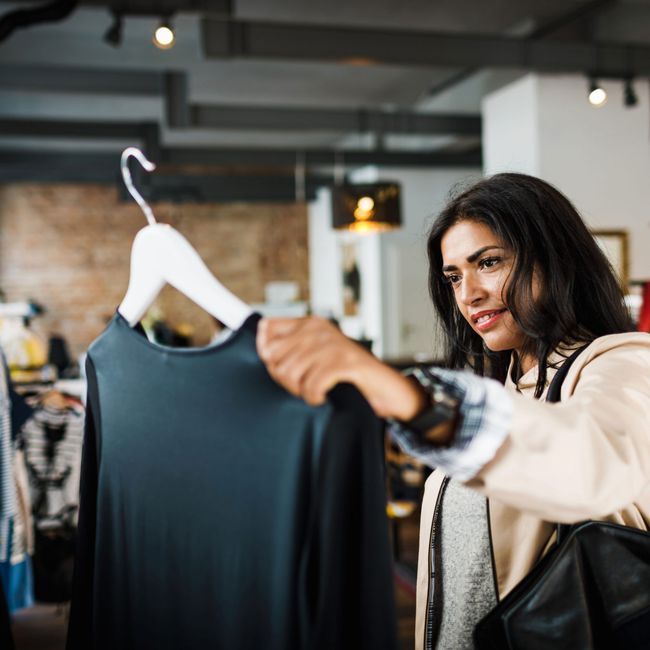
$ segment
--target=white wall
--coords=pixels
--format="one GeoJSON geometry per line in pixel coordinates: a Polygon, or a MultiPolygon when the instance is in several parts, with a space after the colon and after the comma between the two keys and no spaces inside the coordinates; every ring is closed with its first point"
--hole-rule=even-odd
{"type": "Polygon", "coordinates": [[[502,171],[514,171],[535,175],[539,175],[540,153],[539,146],[538,77],[533,75],[526,76],[486,96],[482,103],[483,125],[482,143],[483,147],[483,167],[487,175],[502,171]]]}
{"type": "MultiPolygon", "coordinates": [[[[331,199],[328,191],[322,190],[310,208],[310,264],[312,309],[318,313],[329,311],[340,317],[342,309],[340,242],[347,237],[356,238],[360,245],[360,270],[362,278],[362,294],[361,317],[363,333],[375,341],[374,352],[382,358],[412,357],[417,354],[436,356],[439,350],[435,323],[427,288],[428,266],[426,255],[426,239],[427,227],[446,202],[452,190],[475,181],[481,174],[480,169],[414,170],[365,168],[353,176],[355,182],[396,181],[401,184],[403,227],[395,232],[361,236],[334,232],[331,228],[331,199]]],[[[357,335],[350,328],[347,333],[357,335]]]]}
{"type": "Polygon", "coordinates": [[[570,198],[592,229],[625,229],[629,232],[630,254],[630,278],[650,279],[650,178],[650,118],[648,85],[637,81],[635,88],[640,101],[634,109],[623,106],[623,83],[614,81],[603,82],[608,94],[608,103],[597,109],[587,102],[588,85],[586,77],[577,75],[529,75],[485,98],[483,105],[484,156],[486,174],[502,171],[520,171],[536,175],[552,183],[570,198]]]}

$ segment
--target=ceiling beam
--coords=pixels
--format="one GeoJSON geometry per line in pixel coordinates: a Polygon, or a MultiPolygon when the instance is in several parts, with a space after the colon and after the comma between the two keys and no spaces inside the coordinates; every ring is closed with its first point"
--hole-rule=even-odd
{"type": "MultiPolygon", "coordinates": [[[[481,117],[472,115],[436,114],[418,113],[410,111],[393,111],[336,109],[268,108],[245,106],[232,106],[192,105],[189,120],[191,126],[198,128],[321,131],[352,133],[376,132],[376,133],[433,135],[444,134],[481,136],[481,117]]],[[[168,123],[173,126],[171,119],[168,123]]]]}
{"type": "MultiPolygon", "coordinates": [[[[236,201],[259,202],[288,202],[314,200],[318,188],[334,184],[332,176],[307,174],[303,186],[298,189],[294,175],[289,174],[277,175],[213,174],[207,175],[190,175],[166,174],[157,176],[152,175],[139,185],[145,198],[152,202],[229,202],[236,201]]],[[[124,187],[123,194],[125,200],[131,200],[124,187]]]]}
{"type": "Polygon", "coordinates": [[[307,166],[372,165],[391,167],[480,167],[482,162],[480,151],[457,153],[433,152],[409,152],[378,150],[305,149],[237,148],[190,148],[177,147],[161,149],[160,163],[175,165],[226,165],[295,166],[298,159],[307,166]]]}
{"type": "Polygon", "coordinates": [[[158,158],[160,154],[160,130],[157,123],[144,121],[140,122],[108,122],[36,119],[17,119],[5,118],[0,120],[0,136],[5,136],[31,138],[73,138],[97,140],[126,140],[134,144],[140,144],[147,155],[153,158],[158,158]]]}
{"type": "MultiPolygon", "coordinates": [[[[83,6],[105,7],[109,9],[113,9],[128,15],[173,15],[177,13],[191,13],[195,12],[232,15],[232,0],[172,0],[168,1],[160,0],[128,0],[128,3],[121,0],[81,0],[76,4],[83,6]]],[[[34,0],[11,0],[16,4],[34,4],[34,0]]]]}
{"type": "Polygon", "coordinates": [[[144,139],[148,127],[156,126],[151,123],[129,122],[117,122],[111,123],[83,121],[19,119],[0,119],[0,135],[7,136],[70,138],[85,138],[103,140],[135,139],[140,140],[144,139]]]}
{"type": "MultiPolygon", "coordinates": [[[[271,108],[251,106],[221,106],[206,104],[188,104],[188,74],[175,71],[161,73],[69,68],[30,68],[28,72],[8,66],[0,66],[0,87],[65,92],[107,93],[164,95],[166,122],[170,128],[231,129],[239,130],[330,131],[344,133],[373,133],[384,134],[481,136],[481,120],[480,116],[461,114],[436,114],[408,111],[384,111],[365,109],[322,109],[279,107],[271,108]]],[[[128,122],[107,123],[16,119],[12,120],[0,120],[0,134],[107,138],[136,137],[141,124],[128,122]]]]}
{"type": "Polygon", "coordinates": [[[239,20],[223,20],[207,17],[202,20],[203,50],[207,58],[234,58],[304,60],[345,63],[368,63],[411,66],[474,66],[498,68],[520,68],[542,72],[596,72],[601,76],[650,75],[650,46],[640,45],[552,41],[540,41],[532,39],[478,34],[456,34],[398,30],[337,27],[262,22],[239,20]]]}
{"type": "Polygon", "coordinates": [[[4,90],[27,90],[45,92],[55,92],[110,95],[161,96],[165,91],[165,73],[153,71],[74,67],[70,66],[14,65],[2,64],[0,68],[0,87],[4,90]]]}
{"type": "MultiPolygon", "coordinates": [[[[308,166],[323,165],[370,165],[404,167],[477,167],[481,165],[481,155],[478,149],[466,152],[419,152],[379,149],[373,150],[345,150],[332,147],[315,149],[305,148],[278,149],[274,148],[166,147],[161,144],[158,124],[150,122],[105,122],[20,119],[0,119],[0,136],[16,136],[28,138],[75,138],[95,140],[129,140],[134,144],[140,144],[149,157],[159,163],[173,165],[201,165],[210,166],[227,165],[285,167],[294,167],[299,160],[308,166]]],[[[60,158],[70,159],[70,151],[53,154],[43,152],[44,158],[54,155],[60,158]]],[[[16,151],[10,155],[18,155],[18,161],[22,160],[16,151]]],[[[96,178],[90,170],[90,178],[96,178]]]]}
{"type": "MultiPolygon", "coordinates": [[[[265,168],[280,167],[293,169],[298,161],[309,167],[320,166],[343,166],[352,167],[362,165],[426,168],[441,167],[481,167],[481,155],[479,151],[464,153],[410,153],[379,151],[296,150],[290,149],[253,149],[161,148],[157,156],[151,156],[160,166],[177,169],[185,166],[200,167],[236,166],[265,168]]],[[[83,153],[72,153],[68,151],[0,150],[0,181],[25,180],[44,181],[115,182],[119,177],[119,152],[83,153]]]]}
{"type": "MultiPolygon", "coordinates": [[[[531,40],[538,40],[550,37],[562,30],[573,27],[577,24],[583,24],[589,20],[593,20],[599,13],[615,4],[617,0],[592,0],[579,6],[536,27],[526,34],[525,38],[531,40]]],[[[425,96],[430,99],[453,87],[469,78],[480,70],[481,66],[472,66],[456,72],[429,89],[425,96]]]]}
{"type": "MultiPolygon", "coordinates": [[[[318,188],[333,184],[332,175],[307,173],[298,193],[294,174],[282,173],[261,175],[223,173],[185,174],[179,172],[146,174],[135,169],[138,178],[137,184],[143,195],[152,202],[164,201],[177,202],[228,202],[235,201],[294,202],[298,200],[313,200],[318,188]]],[[[0,182],[54,182],[116,184],[123,200],[132,201],[121,181],[119,169],[119,154],[101,153],[82,153],[0,152],[0,182]]]]}
{"type": "Polygon", "coordinates": [[[115,183],[119,178],[119,154],[105,153],[95,153],[73,154],[69,152],[16,151],[0,150],[0,182],[19,182],[23,181],[48,182],[115,183]]]}

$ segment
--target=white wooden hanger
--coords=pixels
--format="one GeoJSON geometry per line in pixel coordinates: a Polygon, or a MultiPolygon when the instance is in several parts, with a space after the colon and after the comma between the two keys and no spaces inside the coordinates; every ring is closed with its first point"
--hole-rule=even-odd
{"type": "Polygon", "coordinates": [[[238,329],[252,312],[251,308],[228,290],[217,280],[185,237],[170,225],[157,223],[150,207],[134,186],[128,166],[129,157],[134,157],[148,171],[155,169],[155,165],[148,160],[140,150],[134,147],[129,147],[123,151],[121,158],[121,171],[124,182],[129,192],[142,209],[149,224],[137,233],[132,246],[129,284],[125,297],[117,309],[132,327],[137,324],[153,302],[165,284],[170,284],[231,329],[238,329]]]}

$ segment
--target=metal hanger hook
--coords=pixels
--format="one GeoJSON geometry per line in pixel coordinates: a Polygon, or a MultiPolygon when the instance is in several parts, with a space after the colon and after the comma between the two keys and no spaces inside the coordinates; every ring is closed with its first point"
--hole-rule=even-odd
{"type": "Polygon", "coordinates": [[[134,186],[131,173],[128,164],[129,158],[134,157],[146,171],[150,172],[156,169],[156,165],[147,159],[139,149],[135,147],[128,147],[122,152],[120,165],[122,177],[129,193],[138,204],[142,210],[149,224],[153,225],[157,223],[152,211],[149,205],[134,186]]]}

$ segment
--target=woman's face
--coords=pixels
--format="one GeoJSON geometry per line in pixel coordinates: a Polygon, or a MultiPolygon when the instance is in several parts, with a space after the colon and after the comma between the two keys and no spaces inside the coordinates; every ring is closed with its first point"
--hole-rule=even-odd
{"type": "Polygon", "coordinates": [[[464,219],[448,229],[441,240],[441,250],[443,261],[443,273],[452,287],[459,310],[475,332],[483,339],[487,347],[494,352],[520,348],[524,342],[525,336],[514,320],[504,302],[505,291],[514,261],[514,255],[486,224],[464,219]]]}

